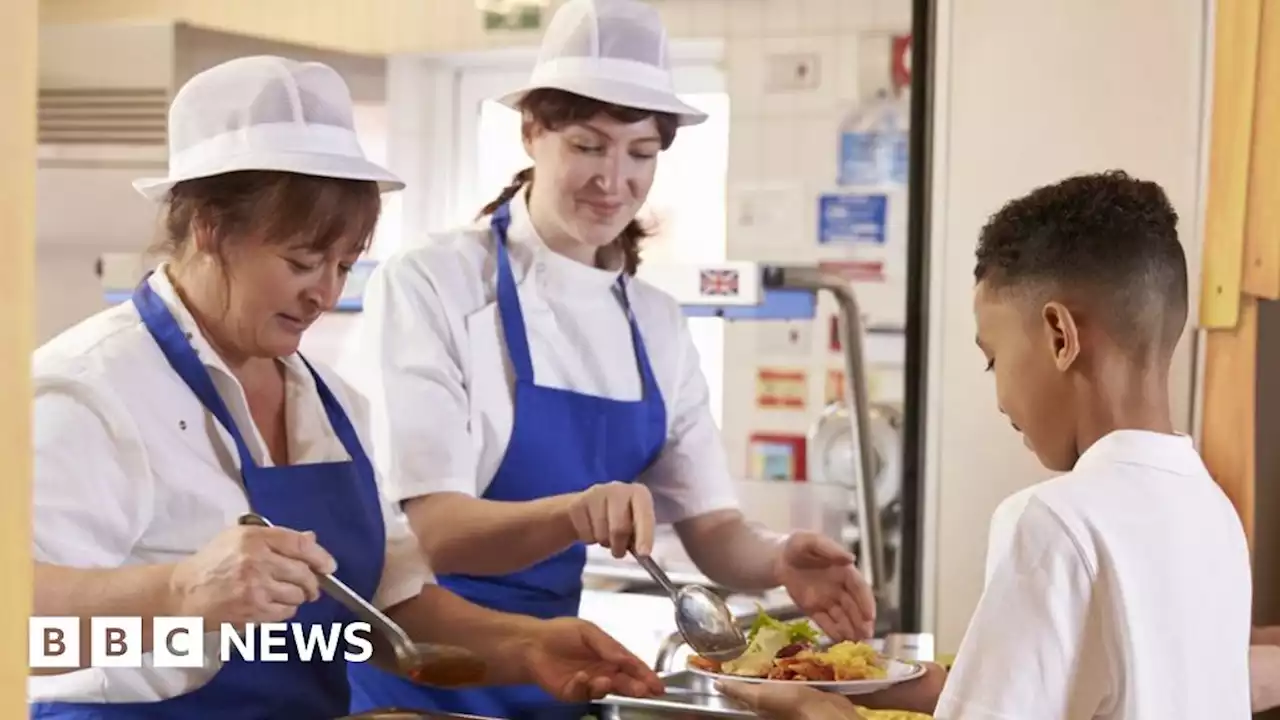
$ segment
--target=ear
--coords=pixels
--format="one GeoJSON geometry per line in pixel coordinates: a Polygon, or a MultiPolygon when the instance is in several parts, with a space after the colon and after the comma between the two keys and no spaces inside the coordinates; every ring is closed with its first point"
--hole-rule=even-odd
{"type": "Polygon", "coordinates": [[[533,143],[537,136],[541,134],[543,130],[539,124],[534,121],[532,117],[526,114],[522,123],[522,143],[524,149],[531,162],[534,158],[533,143]]]}
{"type": "Polygon", "coordinates": [[[216,254],[216,234],[211,224],[197,214],[192,220],[190,230],[191,245],[196,252],[207,255],[216,254]]]}
{"type": "Polygon", "coordinates": [[[1066,371],[1076,360],[1080,351],[1079,333],[1076,320],[1070,310],[1064,305],[1056,301],[1047,303],[1042,310],[1042,317],[1055,364],[1059,371],[1066,371]]]}

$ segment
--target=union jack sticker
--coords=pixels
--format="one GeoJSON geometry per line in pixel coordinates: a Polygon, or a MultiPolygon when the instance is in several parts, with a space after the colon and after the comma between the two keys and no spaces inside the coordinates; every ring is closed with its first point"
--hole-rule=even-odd
{"type": "Polygon", "coordinates": [[[704,296],[737,296],[739,292],[739,271],[730,269],[710,269],[700,271],[700,293],[704,296]]]}

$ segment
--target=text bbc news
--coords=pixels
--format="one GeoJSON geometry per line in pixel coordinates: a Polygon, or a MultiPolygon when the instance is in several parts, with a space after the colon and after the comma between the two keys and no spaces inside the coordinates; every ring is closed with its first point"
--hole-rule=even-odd
{"type": "Polygon", "coordinates": [[[149,621],[152,641],[149,650],[145,650],[144,618],[138,617],[91,617],[88,638],[83,637],[81,619],[74,617],[32,617],[29,624],[29,663],[32,668],[83,668],[83,646],[88,643],[90,667],[141,667],[145,664],[154,667],[204,667],[208,662],[206,650],[211,642],[217,642],[219,660],[223,663],[236,659],[252,662],[285,662],[296,659],[305,662],[330,662],[340,659],[351,662],[365,662],[371,658],[373,650],[370,625],[363,622],[306,624],[294,622],[235,625],[224,623],[211,630],[206,630],[204,619],[199,617],[155,617],[149,621]]]}

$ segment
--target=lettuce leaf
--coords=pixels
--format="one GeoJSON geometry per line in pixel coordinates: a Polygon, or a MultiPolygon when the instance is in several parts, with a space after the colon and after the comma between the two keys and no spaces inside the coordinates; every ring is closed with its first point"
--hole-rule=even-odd
{"type": "Polygon", "coordinates": [[[760,631],[767,627],[783,631],[788,635],[789,643],[816,643],[820,636],[818,630],[812,626],[807,619],[801,619],[785,623],[774,618],[766,613],[761,605],[757,604],[758,614],[747,634],[747,643],[753,642],[760,631]]]}

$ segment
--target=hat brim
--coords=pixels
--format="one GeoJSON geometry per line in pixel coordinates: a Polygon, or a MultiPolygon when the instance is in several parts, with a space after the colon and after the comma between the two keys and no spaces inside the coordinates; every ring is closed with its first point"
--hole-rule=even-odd
{"type": "Polygon", "coordinates": [[[596,78],[566,78],[556,82],[529,85],[495,99],[501,104],[512,109],[518,109],[519,102],[530,92],[537,89],[558,89],[614,105],[675,115],[679,126],[691,126],[701,124],[708,118],[707,114],[682,101],[674,94],[636,84],[596,78]]]}
{"type": "Polygon", "coordinates": [[[165,199],[174,185],[184,181],[212,177],[233,172],[254,170],[284,172],[318,177],[376,182],[381,193],[398,191],[404,189],[405,183],[388,170],[366,159],[342,155],[324,155],[308,153],[271,152],[267,153],[257,152],[252,154],[234,158],[216,168],[201,172],[193,172],[162,178],[144,178],[133,181],[134,188],[149,200],[158,201],[165,199]]]}

